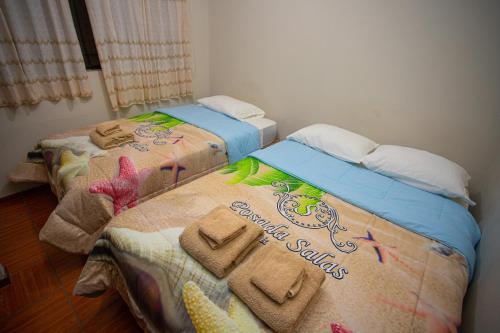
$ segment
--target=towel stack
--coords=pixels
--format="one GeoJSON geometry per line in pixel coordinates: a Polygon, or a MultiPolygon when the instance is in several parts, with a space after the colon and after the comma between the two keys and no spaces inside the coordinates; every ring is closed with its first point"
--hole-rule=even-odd
{"type": "Polygon", "coordinates": [[[250,282],[258,288],[270,298],[281,305],[289,298],[293,298],[300,291],[304,279],[306,262],[301,258],[286,251],[280,248],[275,243],[264,250],[271,251],[272,255],[267,254],[268,259],[257,264],[256,271],[250,278],[250,282]]]}
{"type": "Polygon", "coordinates": [[[96,130],[92,131],[89,136],[94,144],[98,146],[102,149],[109,149],[120,146],[120,145],[132,142],[135,140],[134,135],[131,131],[127,130],[121,129],[119,124],[115,120],[110,122],[102,123],[96,127],[96,130]]]}
{"type": "Polygon", "coordinates": [[[261,248],[255,255],[233,272],[228,281],[229,287],[257,316],[277,332],[292,332],[295,328],[304,314],[308,305],[319,290],[325,278],[325,274],[319,267],[308,264],[301,258],[287,251],[280,244],[274,243],[261,248]]]}
{"type": "MultiPolygon", "coordinates": [[[[278,241],[260,248],[255,254],[234,270],[229,277],[228,286],[259,318],[277,332],[292,332],[300,321],[312,299],[318,292],[325,279],[325,272],[317,266],[309,264],[302,258],[286,250],[278,241]]],[[[246,256],[257,246],[263,234],[262,228],[223,206],[219,206],[198,221],[186,227],[179,239],[181,247],[202,265],[218,277],[222,278],[229,274],[232,269],[241,263],[246,256]]]]}
{"type": "Polygon", "coordinates": [[[258,244],[263,235],[263,230],[257,225],[241,217],[226,207],[220,206],[210,212],[203,218],[185,228],[179,239],[181,247],[201,264],[219,278],[223,278],[249,254],[258,244]]]}

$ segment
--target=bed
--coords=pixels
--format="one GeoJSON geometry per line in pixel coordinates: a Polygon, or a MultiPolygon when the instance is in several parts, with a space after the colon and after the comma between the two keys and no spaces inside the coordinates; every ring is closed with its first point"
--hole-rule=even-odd
{"type": "Polygon", "coordinates": [[[214,317],[220,323],[236,323],[243,333],[269,330],[228,288],[227,279],[218,279],[183,251],[178,239],[184,227],[198,220],[213,208],[222,205],[263,228],[266,234],[258,246],[264,248],[271,243],[278,243],[292,253],[304,258],[308,264],[318,266],[326,273],[326,280],[297,327],[296,332],[456,332],[460,324],[463,298],[474,269],[475,255],[474,248],[480,236],[476,222],[466,209],[452,200],[413,187],[354,164],[348,163],[297,142],[285,140],[179,188],[163,194],[113,218],[97,241],[90,254],[74,290],[75,295],[95,297],[109,288],[118,290],[141,325],[148,331],[191,332],[195,330],[182,299],[183,289],[189,281],[193,281],[210,301],[200,301],[205,318],[204,327],[196,327],[197,331],[211,330],[214,317]]]}
{"type": "MultiPolygon", "coordinates": [[[[245,121],[237,120],[199,105],[189,105],[170,108],[159,109],[153,112],[118,120],[120,127],[132,131],[136,141],[105,151],[105,156],[92,157],[93,152],[82,152],[68,146],[43,148],[43,155],[49,176],[49,182],[53,191],[58,197],[59,203],[40,232],[40,239],[69,252],[78,253],[88,253],[107,222],[114,216],[120,215],[123,211],[173,188],[222,167],[228,163],[238,161],[248,154],[273,140],[276,133],[276,123],[271,120],[264,118],[257,120],[257,126],[245,121]]],[[[76,130],[51,136],[50,139],[85,138],[95,126],[76,130]]]]}

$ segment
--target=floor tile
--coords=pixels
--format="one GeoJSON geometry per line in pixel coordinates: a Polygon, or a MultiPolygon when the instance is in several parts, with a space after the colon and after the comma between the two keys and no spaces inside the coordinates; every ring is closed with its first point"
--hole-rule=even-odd
{"type": "Polygon", "coordinates": [[[92,298],[80,296],[72,296],[71,300],[74,306],[74,308],[80,321],[83,323],[87,323],[91,320],[94,320],[95,318],[100,316],[102,312],[107,311],[106,309],[111,306],[116,302],[123,302],[120,296],[116,291],[112,290],[108,290],[103,294],[98,297],[92,298]]]}
{"type": "Polygon", "coordinates": [[[7,241],[1,241],[0,252],[0,261],[7,269],[12,274],[28,268],[32,265],[37,263],[45,259],[43,252],[42,245],[37,239],[36,236],[28,235],[29,232],[34,232],[31,228],[29,231],[21,230],[19,235],[13,235],[12,238],[7,241]]]}
{"type": "Polygon", "coordinates": [[[18,200],[2,200],[0,203],[0,215],[2,218],[0,221],[0,262],[12,273],[26,268],[33,262],[40,262],[43,258],[37,233],[34,231],[28,211],[22,197],[18,197],[18,200]]]}
{"type": "Polygon", "coordinates": [[[10,275],[10,284],[0,289],[0,303],[2,308],[0,316],[9,316],[31,303],[36,302],[61,290],[50,266],[46,261],[41,261],[16,273],[10,275]]]}
{"type": "Polygon", "coordinates": [[[80,330],[74,313],[71,306],[63,292],[60,291],[34,303],[11,316],[0,324],[0,331],[7,332],[68,332],[72,331],[77,332],[80,330]]]}
{"type": "Polygon", "coordinates": [[[24,195],[16,195],[12,197],[4,198],[0,199],[0,214],[2,217],[2,221],[0,221],[0,229],[5,221],[18,220],[24,220],[29,219],[28,211],[26,206],[24,203],[24,195]]]}
{"type": "Polygon", "coordinates": [[[40,233],[39,232],[46,222],[48,218],[56,206],[58,202],[56,197],[50,190],[49,186],[43,186],[33,190],[25,196],[24,200],[26,204],[28,209],[28,213],[33,223],[36,233],[40,233]],[[35,193],[30,193],[33,191],[35,193]]]}
{"type": "Polygon", "coordinates": [[[83,332],[118,332],[124,333],[127,332],[142,332],[142,331],[131,314],[125,302],[120,298],[116,298],[109,304],[108,304],[91,319],[83,323],[83,332]],[[122,316],[125,311],[128,316],[122,316]]]}
{"type": "Polygon", "coordinates": [[[67,292],[71,294],[86,261],[87,255],[74,254],[65,252],[56,247],[49,244],[42,244],[57,277],[67,292]]]}
{"type": "Polygon", "coordinates": [[[43,186],[0,201],[0,261],[9,271],[11,281],[10,285],[0,288],[0,332],[141,332],[127,306],[117,292],[111,290],[96,298],[88,298],[72,296],[72,290],[86,261],[86,256],[67,253],[53,246],[39,241],[38,234],[46,220],[57,204],[57,200],[50,190],[48,186],[43,186]]]}

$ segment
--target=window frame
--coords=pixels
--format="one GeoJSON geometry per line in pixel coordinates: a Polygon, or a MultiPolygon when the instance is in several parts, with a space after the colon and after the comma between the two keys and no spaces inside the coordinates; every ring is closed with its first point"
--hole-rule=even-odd
{"type": "Polygon", "coordinates": [[[73,20],[74,25],[80,45],[85,64],[86,70],[101,70],[101,66],[95,41],[86,5],[85,0],[68,0],[73,20]]]}

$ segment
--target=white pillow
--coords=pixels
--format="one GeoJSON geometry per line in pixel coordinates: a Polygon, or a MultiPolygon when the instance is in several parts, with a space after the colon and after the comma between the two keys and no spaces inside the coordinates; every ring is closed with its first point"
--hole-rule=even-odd
{"type": "Polygon", "coordinates": [[[299,142],[348,162],[359,163],[365,156],[376,148],[378,144],[367,138],[360,135],[341,128],[325,124],[315,124],[301,129],[289,135],[287,138],[299,142]]]}
{"type": "Polygon", "coordinates": [[[214,96],[198,99],[198,103],[199,103],[208,108],[218,112],[223,113],[231,117],[235,118],[239,120],[250,118],[258,117],[260,118],[265,116],[265,112],[256,106],[228,96],[220,95],[218,96],[214,96]]]}
{"type": "Polygon", "coordinates": [[[468,196],[467,188],[470,177],[466,170],[459,165],[445,158],[426,151],[406,147],[391,145],[381,145],[375,151],[364,158],[362,162],[368,168],[374,171],[396,179],[402,182],[424,190],[451,198],[459,198],[464,200],[471,205],[476,205],[468,196]]]}

